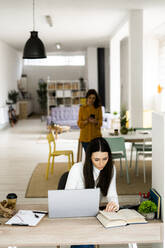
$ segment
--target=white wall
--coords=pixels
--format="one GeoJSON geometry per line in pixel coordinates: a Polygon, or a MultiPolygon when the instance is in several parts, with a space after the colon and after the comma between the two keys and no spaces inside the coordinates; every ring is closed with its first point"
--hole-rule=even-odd
{"type": "Polygon", "coordinates": [[[120,85],[121,89],[121,93],[120,97],[121,105],[122,106],[127,110],[129,109],[128,107],[129,103],[128,105],[129,93],[128,95],[129,90],[129,86],[128,67],[129,62],[128,61],[128,37],[127,37],[122,40],[121,39],[120,46],[120,80],[121,84],[120,85]]]}
{"type": "MultiPolygon", "coordinates": [[[[2,108],[5,112],[9,109],[6,106],[6,102],[8,99],[8,91],[13,89],[17,90],[17,81],[20,79],[22,71],[22,63],[21,54],[17,51],[5,43],[1,41],[0,42],[0,89],[0,108],[2,108]]],[[[6,118],[8,115],[5,113],[4,112],[4,116],[5,120],[2,120],[3,124],[8,121],[6,118]]]]}
{"type": "Polygon", "coordinates": [[[143,125],[143,10],[131,10],[129,14],[129,104],[130,116],[130,120],[129,122],[131,127],[142,127],[143,125]]]}
{"type": "Polygon", "coordinates": [[[122,39],[128,36],[128,22],[123,22],[122,24],[111,39],[110,40],[110,45],[109,43],[110,49],[110,72],[109,70],[110,76],[110,109],[112,113],[115,111],[120,112],[121,103],[120,100],[121,96],[120,77],[120,43],[122,39]]]}
{"type": "Polygon", "coordinates": [[[110,93],[109,95],[110,89],[110,71],[109,73],[110,65],[110,52],[109,48],[105,48],[105,105],[106,111],[110,112],[110,93]]]}
{"type": "Polygon", "coordinates": [[[87,77],[86,66],[24,66],[23,69],[23,74],[27,74],[27,85],[28,91],[31,95],[32,96],[33,108],[33,112],[38,113],[39,113],[39,106],[38,104],[36,91],[38,87],[38,82],[41,78],[45,80],[46,81],[49,75],[51,81],[52,80],[77,80],[81,77],[84,77],[82,78],[87,79],[87,77]]]}
{"type": "Polygon", "coordinates": [[[145,36],[143,42],[143,48],[144,46],[143,55],[143,109],[146,110],[151,110],[160,111],[160,104],[158,108],[155,98],[157,94],[158,77],[159,73],[158,74],[159,66],[159,41],[155,39],[152,38],[154,37],[145,36]]]}
{"type": "Polygon", "coordinates": [[[165,168],[164,170],[165,164],[165,113],[158,113],[154,112],[152,115],[152,151],[153,149],[152,156],[152,187],[158,191],[158,192],[161,196],[161,204],[162,202],[161,208],[162,206],[161,212],[162,220],[164,220],[164,186],[165,168]]]}
{"type": "Polygon", "coordinates": [[[21,54],[17,51],[12,48],[8,45],[1,41],[0,42],[0,83],[0,106],[5,105],[6,101],[8,98],[8,91],[13,89],[17,90],[17,80],[19,80],[21,76],[22,68],[22,63],[21,54]]]}
{"type": "Polygon", "coordinates": [[[159,46],[159,70],[157,84],[156,86],[158,86],[158,82],[163,89],[161,93],[157,93],[155,97],[155,101],[156,111],[158,111],[165,112],[165,38],[161,40],[160,39],[159,46]]]}
{"type": "MultiPolygon", "coordinates": [[[[160,107],[161,105],[159,101],[161,96],[161,95],[157,94],[157,86],[159,81],[159,42],[158,40],[153,38],[154,37],[145,36],[143,40],[143,110],[148,110],[161,111],[160,107]]],[[[121,74],[121,105],[124,104],[127,108],[128,100],[128,39],[126,38],[122,40],[120,45],[121,53],[120,52],[121,58],[120,68],[121,74]]]]}
{"type": "MultiPolygon", "coordinates": [[[[165,164],[165,113],[155,112],[153,112],[152,117],[152,145],[153,149],[152,156],[152,187],[160,194],[161,198],[161,218],[163,222],[165,221],[165,217],[164,213],[165,209],[164,199],[165,187],[164,181],[165,175],[165,168],[164,170],[165,164]]],[[[152,244],[152,248],[163,248],[165,244],[152,244]]]]}
{"type": "Polygon", "coordinates": [[[89,47],[87,50],[87,60],[88,76],[88,85],[89,89],[91,88],[96,90],[97,92],[98,90],[98,70],[97,65],[98,67],[97,62],[97,48],[93,47],[89,47]]]}

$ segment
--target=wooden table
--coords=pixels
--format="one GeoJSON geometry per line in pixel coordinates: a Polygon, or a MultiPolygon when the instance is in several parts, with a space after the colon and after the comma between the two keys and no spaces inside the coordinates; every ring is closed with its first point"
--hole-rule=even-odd
{"type": "Polygon", "coordinates": [[[146,141],[146,140],[148,141],[152,141],[152,134],[150,130],[148,133],[144,134],[141,133],[141,131],[138,131],[126,134],[127,135],[122,135],[120,134],[116,136],[112,135],[111,135],[109,131],[105,131],[107,132],[104,132],[103,137],[107,138],[109,137],[113,138],[112,137],[116,138],[114,137],[123,137],[125,141],[126,142],[130,142],[132,143],[137,142],[141,142],[139,143],[146,141]]]}
{"type": "MultiPolygon", "coordinates": [[[[99,221],[94,217],[73,218],[69,218],[49,219],[48,217],[44,217],[44,219],[35,227],[31,227],[0,225],[0,247],[16,246],[17,247],[49,247],[61,245],[86,244],[129,244],[129,248],[130,247],[136,246],[136,243],[163,243],[163,223],[156,220],[146,224],[140,224],[128,225],[123,227],[111,228],[107,229],[103,227],[99,221]]],[[[35,205],[23,205],[19,207],[22,209],[36,209],[40,210],[45,209],[44,205],[37,206],[35,205]]],[[[4,218],[2,222],[5,222],[4,218]]]]}

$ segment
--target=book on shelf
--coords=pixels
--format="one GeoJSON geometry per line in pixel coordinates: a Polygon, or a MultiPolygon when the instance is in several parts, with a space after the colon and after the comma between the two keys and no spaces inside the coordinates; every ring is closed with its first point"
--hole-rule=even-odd
{"type": "Polygon", "coordinates": [[[122,209],[117,212],[109,212],[102,210],[104,211],[99,211],[98,215],[96,217],[102,224],[103,226],[107,228],[112,227],[124,226],[130,224],[140,224],[147,223],[144,216],[143,216],[135,210],[131,209],[122,209]]]}
{"type": "Polygon", "coordinates": [[[161,202],[161,198],[157,191],[155,189],[151,188],[150,191],[150,198],[149,199],[154,202],[157,206],[157,219],[161,218],[160,217],[160,210],[161,202]]]}

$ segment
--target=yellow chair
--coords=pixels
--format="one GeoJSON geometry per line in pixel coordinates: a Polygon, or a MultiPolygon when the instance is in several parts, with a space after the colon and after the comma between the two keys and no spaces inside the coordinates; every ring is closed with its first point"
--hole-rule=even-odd
{"type": "Polygon", "coordinates": [[[57,156],[63,155],[68,156],[68,167],[69,171],[74,162],[73,151],[71,150],[56,150],[55,138],[54,137],[51,131],[47,136],[47,138],[49,145],[49,153],[48,162],[46,170],[46,181],[48,178],[49,170],[51,157],[52,157],[51,174],[53,174],[54,165],[54,161],[56,155],[57,156]]]}

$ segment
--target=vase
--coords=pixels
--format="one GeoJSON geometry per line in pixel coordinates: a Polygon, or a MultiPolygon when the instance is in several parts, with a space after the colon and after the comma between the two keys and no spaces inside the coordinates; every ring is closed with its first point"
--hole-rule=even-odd
{"type": "Polygon", "coordinates": [[[123,126],[122,126],[120,130],[120,133],[123,134],[127,134],[128,132],[128,131],[127,127],[123,126]]]}
{"type": "Polygon", "coordinates": [[[149,213],[141,213],[147,220],[151,220],[154,219],[155,215],[155,212],[151,212],[149,213]]]}

